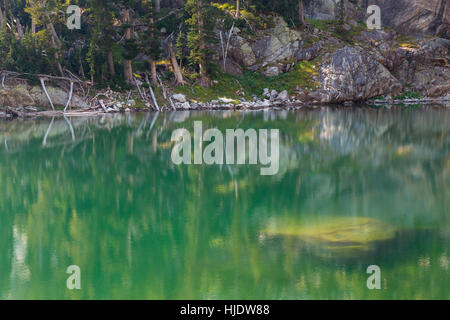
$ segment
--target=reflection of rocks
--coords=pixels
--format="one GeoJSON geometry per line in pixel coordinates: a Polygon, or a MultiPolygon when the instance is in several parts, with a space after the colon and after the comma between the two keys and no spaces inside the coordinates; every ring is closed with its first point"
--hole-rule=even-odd
{"type": "Polygon", "coordinates": [[[362,147],[371,143],[384,133],[395,120],[387,117],[383,120],[374,117],[372,126],[367,124],[367,115],[362,111],[344,111],[340,112],[324,111],[318,127],[318,133],[320,140],[324,142],[337,154],[346,154],[357,151],[362,147]]]}

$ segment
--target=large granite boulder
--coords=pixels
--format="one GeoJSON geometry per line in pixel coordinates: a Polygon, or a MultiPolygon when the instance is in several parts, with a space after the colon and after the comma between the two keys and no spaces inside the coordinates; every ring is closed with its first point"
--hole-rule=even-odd
{"type": "Polygon", "coordinates": [[[323,62],[319,68],[318,76],[318,80],[321,84],[318,90],[314,91],[310,95],[314,100],[324,103],[331,103],[347,101],[354,101],[365,100],[375,96],[390,94],[395,95],[399,94],[402,89],[402,84],[380,63],[374,59],[360,47],[351,47],[347,46],[324,56],[323,62]]]}
{"type": "Polygon", "coordinates": [[[233,34],[231,40],[231,44],[229,52],[229,56],[235,61],[241,65],[252,70],[259,70],[264,74],[268,76],[273,76],[288,70],[296,60],[297,51],[302,45],[302,37],[301,32],[291,29],[282,17],[274,17],[274,27],[264,31],[259,34],[253,39],[248,39],[238,34],[233,34]]]}

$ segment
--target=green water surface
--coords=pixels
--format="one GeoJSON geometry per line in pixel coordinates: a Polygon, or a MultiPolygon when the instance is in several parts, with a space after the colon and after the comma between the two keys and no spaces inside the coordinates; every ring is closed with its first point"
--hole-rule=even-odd
{"type": "Polygon", "coordinates": [[[9,299],[449,299],[450,217],[450,112],[441,108],[423,108],[381,110],[369,109],[325,109],[291,111],[225,112],[183,112],[152,114],[117,115],[91,118],[43,118],[0,122],[0,298],[9,299]],[[171,160],[171,133],[178,128],[193,130],[193,120],[203,121],[203,128],[234,129],[280,129],[280,170],[275,176],[261,176],[259,165],[174,165],[171,160]],[[68,290],[66,268],[75,264],[81,268],[81,290],[68,290]],[[381,290],[369,290],[366,285],[369,265],[378,265],[381,271],[381,290]]]}

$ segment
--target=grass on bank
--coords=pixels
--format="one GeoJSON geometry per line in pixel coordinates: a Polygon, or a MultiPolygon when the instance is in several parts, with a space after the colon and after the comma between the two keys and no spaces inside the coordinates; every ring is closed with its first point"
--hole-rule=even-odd
{"type": "Polygon", "coordinates": [[[404,48],[415,49],[419,48],[419,45],[415,43],[415,39],[413,37],[402,34],[401,34],[397,37],[396,41],[398,46],[404,48]]]}
{"type": "Polygon", "coordinates": [[[313,76],[317,75],[317,63],[314,61],[303,61],[297,63],[291,71],[278,75],[280,76],[267,77],[258,72],[253,72],[244,70],[242,76],[234,76],[216,69],[212,77],[213,84],[209,87],[204,88],[196,84],[191,86],[187,85],[182,87],[175,88],[174,91],[185,95],[190,99],[204,102],[213,100],[221,97],[225,97],[233,99],[252,99],[253,95],[261,97],[265,88],[280,91],[287,90],[290,94],[294,94],[297,86],[303,89],[317,89],[318,83],[313,80],[313,76]]]}

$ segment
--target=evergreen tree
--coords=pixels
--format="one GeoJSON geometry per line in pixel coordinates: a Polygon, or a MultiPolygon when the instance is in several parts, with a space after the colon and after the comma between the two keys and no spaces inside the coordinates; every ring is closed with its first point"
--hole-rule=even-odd
{"type": "Polygon", "coordinates": [[[150,59],[151,81],[153,85],[157,85],[156,62],[160,57],[161,53],[161,45],[160,32],[156,29],[155,25],[155,21],[154,14],[156,11],[153,5],[153,0],[144,0],[146,12],[145,20],[147,21],[147,26],[142,37],[142,49],[150,59]]]}
{"type": "Polygon", "coordinates": [[[123,53],[124,61],[124,78],[126,82],[131,83],[133,82],[133,77],[132,60],[137,56],[138,52],[138,46],[136,40],[132,36],[132,9],[136,2],[135,0],[121,0],[120,3],[122,7],[122,28],[124,32],[124,37],[125,39],[123,47],[124,51],[123,53]]]}
{"type": "Polygon", "coordinates": [[[186,0],[185,9],[189,17],[185,22],[188,26],[187,45],[190,51],[189,58],[192,65],[196,68],[198,68],[199,79],[201,86],[209,86],[208,71],[208,62],[211,61],[212,51],[208,48],[207,44],[211,44],[217,42],[216,36],[213,31],[215,18],[214,17],[214,9],[207,0],[186,0]]]}
{"type": "Polygon", "coordinates": [[[111,77],[115,76],[114,50],[116,44],[115,35],[115,31],[113,26],[115,17],[117,13],[114,6],[114,1],[110,0],[89,0],[90,10],[93,22],[94,34],[92,38],[96,41],[91,41],[92,45],[97,46],[101,52],[105,55],[108,66],[108,71],[111,77]]]}

